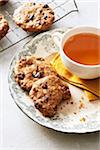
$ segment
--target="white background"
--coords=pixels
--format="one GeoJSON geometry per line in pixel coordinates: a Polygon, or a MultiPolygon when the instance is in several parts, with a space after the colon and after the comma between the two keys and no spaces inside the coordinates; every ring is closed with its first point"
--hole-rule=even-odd
{"type": "MultiPolygon", "coordinates": [[[[98,150],[100,145],[99,144],[99,133],[85,134],[84,135],[66,134],[60,133],[44,127],[42,127],[29,119],[18,109],[10,95],[8,87],[7,78],[7,73],[9,64],[12,58],[16,51],[21,50],[21,48],[24,44],[27,41],[33,37],[30,37],[17,44],[13,47],[0,54],[0,143],[0,150],[53,150],[98,150]]],[[[77,0],[78,5],[79,9],[80,12],[71,14],[65,18],[54,25],[53,28],[58,27],[70,27],[78,25],[87,25],[96,26],[100,27],[100,22],[99,18],[100,18],[98,6],[100,5],[99,0],[77,0]]]]}

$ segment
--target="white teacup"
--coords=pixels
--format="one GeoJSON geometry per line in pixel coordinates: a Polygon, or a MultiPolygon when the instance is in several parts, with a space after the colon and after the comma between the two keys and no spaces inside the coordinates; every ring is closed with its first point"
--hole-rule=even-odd
{"type": "Polygon", "coordinates": [[[66,67],[67,67],[69,71],[73,73],[79,77],[83,79],[93,79],[99,77],[100,77],[100,67],[99,63],[98,65],[86,65],[78,63],[74,61],[67,56],[65,54],[63,50],[63,47],[65,43],[67,40],[68,39],[72,36],[76,34],[83,33],[91,33],[96,34],[100,36],[100,29],[98,29],[94,27],[87,27],[79,26],[81,27],[76,27],[67,31],[63,34],[61,34],[57,32],[53,34],[53,38],[55,42],[59,47],[59,51],[62,61],[65,66],[66,67]]]}

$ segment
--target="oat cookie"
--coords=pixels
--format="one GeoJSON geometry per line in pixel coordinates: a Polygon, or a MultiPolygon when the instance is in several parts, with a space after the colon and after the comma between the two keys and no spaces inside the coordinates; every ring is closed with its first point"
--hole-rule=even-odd
{"type": "Polygon", "coordinates": [[[56,74],[55,70],[54,70],[50,64],[46,63],[44,59],[42,58],[37,58],[33,56],[25,56],[27,57],[22,58],[16,63],[14,71],[15,75],[15,79],[17,83],[21,86],[21,88],[29,92],[34,82],[38,80],[39,79],[51,74],[56,74]]]}
{"type": "Polygon", "coordinates": [[[23,4],[23,5],[16,9],[14,13],[13,18],[17,25],[24,29],[25,30],[31,32],[46,30],[51,26],[54,20],[55,19],[53,10],[46,4],[37,3],[37,4],[35,3],[30,2],[23,4]]]}
{"type": "Polygon", "coordinates": [[[0,40],[6,35],[9,29],[9,26],[7,21],[4,17],[4,16],[0,14],[0,40]]]}
{"type": "Polygon", "coordinates": [[[41,79],[40,79],[34,83],[31,90],[29,94],[32,99],[33,99],[35,106],[44,116],[49,117],[53,117],[57,111],[57,109],[58,105],[62,102],[61,101],[69,99],[71,95],[70,94],[69,88],[68,87],[61,79],[54,75],[50,75],[45,77],[41,79]]]}

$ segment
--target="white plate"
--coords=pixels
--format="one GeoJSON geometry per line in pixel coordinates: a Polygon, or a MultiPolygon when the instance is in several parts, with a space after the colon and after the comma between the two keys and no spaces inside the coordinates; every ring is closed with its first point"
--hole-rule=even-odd
{"type": "Polygon", "coordinates": [[[58,131],[70,133],[82,133],[98,131],[100,130],[100,100],[95,101],[90,103],[86,97],[85,96],[84,92],[80,89],[75,87],[76,86],[69,85],[69,86],[71,93],[72,96],[70,101],[68,105],[67,103],[68,101],[63,102],[60,106],[56,115],[52,118],[47,118],[43,116],[42,115],[38,110],[36,110],[32,101],[29,97],[18,85],[15,81],[14,79],[14,75],[13,71],[15,64],[16,60],[17,60],[22,56],[30,55],[33,54],[44,57],[48,56],[56,51],[58,48],[55,44],[51,36],[52,32],[61,32],[63,35],[64,31],[65,30],[58,29],[50,32],[46,32],[39,35],[34,38],[28,43],[24,46],[23,51],[18,52],[13,58],[9,68],[9,73],[8,77],[9,87],[11,94],[14,100],[20,109],[30,118],[36,122],[46,127],[51,128],[58,131]],[[82,101],[83,105],[83,107],[81,109],[79,108],[81,104],[80,100],[82,101]],[[73,104],[70,103],[73,102],[73,104]]]}

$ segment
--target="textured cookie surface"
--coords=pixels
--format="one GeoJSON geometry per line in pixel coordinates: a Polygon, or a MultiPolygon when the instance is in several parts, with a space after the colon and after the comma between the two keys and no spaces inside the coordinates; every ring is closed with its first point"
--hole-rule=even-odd
{"type": "Polygon", "coordinates": [[[44,59],[42,58],[37,58],[33,56],[27,56],[23,58],[22,58],[17,62],[16,63],[14,71],[15,75],[15,79],[17,83],[21,86],[21,88],[29,92],[33,84],[33,82],[37,81],[39,79],[51,74],[56,74],[55,70],[52,68],[50,64],[46,63],[44,59]]]}
{"type": "Polygon", "coordinates": [[[41,79],[40,79],[34,83],[31,90],[29,94],[30,96],[33,100],[35,104],[35,106],[44,116],[49,117],[53,117],[57,111],[57,107],[61,102],[63,100],[69,99],[71,95],[70,96],[70,92],[68,86],[60,79],[56,76],[54,75],[50,75],[45,77],[41,79]]]}
{"type": "Polygon", "coordinates": [[[9,26],[7,21],[4,17],[4,16],[0,14],[0,40],[6,35],[9,29],[9,26]]]}
{"type": "Polygon", "coordinates": [[[46,4],[42,4],[38,3],[37,4],[35,3],[30,2],[23,4],[23,5],[16,9],[14,13],[13,18],[17,25],[24,29],[25,30],[31,32],[38,31],[47,30],[52,24],[54,20],[55,19],[53,10],[46,4]]]}

